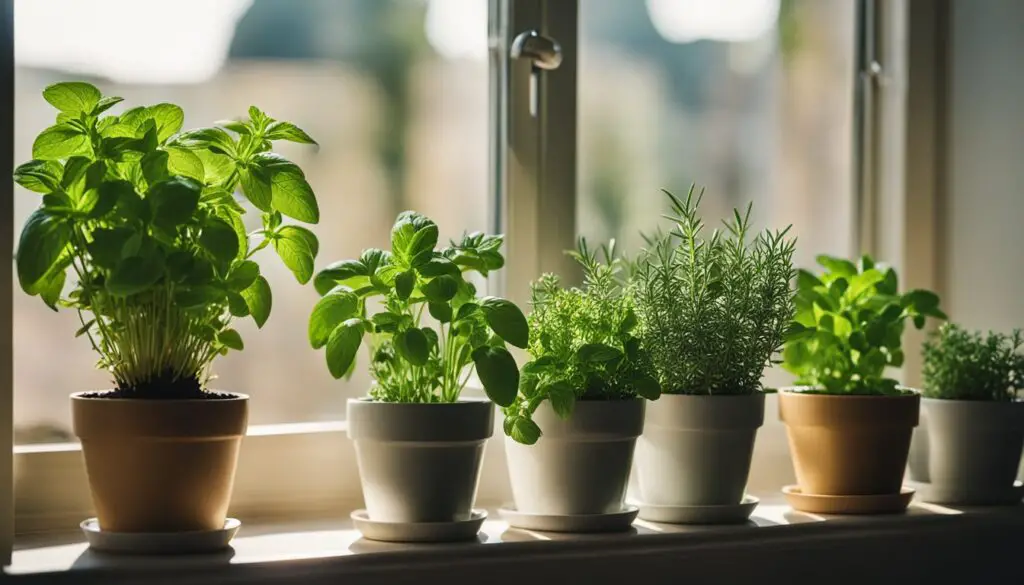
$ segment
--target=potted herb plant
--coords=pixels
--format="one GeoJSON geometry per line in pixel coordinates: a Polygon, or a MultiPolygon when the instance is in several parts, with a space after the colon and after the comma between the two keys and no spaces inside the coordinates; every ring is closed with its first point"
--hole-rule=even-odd
{"type": "Polygon", "coordinates": [[[307,228],[282,223],[282,215],[313,224],[320,219],[316,200],[299,167],[269,150],[274,139],[316,144],[306,133],[288,122],[276,121],[252,106],[249,120],[220,123],[235,135],[215,126],[181,133],[183,110],[169,103],[129,109],[116,116],[106,113],[122,99],[104,96],[88,83],[68,82],[46,87],[42,96],[59,111],[55,124],[40,133],[32,146],[33,159],[15,169],[15,181],[42,196],[40,205],[28,218],[21,233],[16,261],[18,281],[26,293],[39,296],[51,309],[66,308],[78,312],[82,325],[77,334],[86,338],[100,357],[98,366],[112,374],[113,390],[75,393],[71,396],[74,430],[80,438],[100,529],[114,533],[204,531],[224,528],[241,439],[246,429],[248,396],[209,389],[211,363],[219,356],[244,347],[241,336],[231,326],[233,318],[250,316],[262,327],[269,315],[272,292],[253,255],[272,246],[302,283],[310,280],[318,240],[307,228]],[[247,209],[233,195],[239,186],[246,200],[262,214],[263,227],[247,235],[242,221],[247,209]],[[74,283],[67,287],[68,270],[74,274],[74,283]]]}
{"type": "Polygon", "coordinates": [[[533,284],[529,353],[532,359],[523,366],[518,392],[513,403],[504,409],[507,458],[516,510],[506,510],[511,525],[527,528],[585,531],[591,528],[573,521],[572,517],[595,517],[594,530],[628,526],[636,511],[624,511],[624,500],[636,439],[642,431],[645,399],[657,399],[661,391],[650,367],[648,352],[634,332],[637,322],[632,298],[622,279],[623,263],[615,254],[614,242],[601,248],[603,259],[581,239],[572,255],[583,268],[583,287],[564,288],[556,275],[546,274],[533,284]],[[601,521],[599,516],[611,516],[611,526],[601,521]]]}
{"type": "Polygon", "coordinates": [[[322,297],[313,309],[309,324],[309,339],[313,348],[325,348],[327,366],[335,379],[346,375],[354,366],[356,355],[365,338],[370,353],[370,372],[375,382],[367,398],[348,400],[348,434],[355,442],[368,522],[396,524],[429,523],[464,523],[482,518],[471,517],[486,439],[492,435],[494,409],[490,401],[459,398],[475,367],[488,398],[499,405],[511,405],[520,379],[516,363],[505,344],[526,348],[529,328],[523,314],[512,302],[491,296],[480,298],[466,273],[487,274],[502,267],[501,236],[473,233],[437,251],[438,225],[423,215],[408,210],[399,215],[391,233],[391,251],[367,248],[358,259],[333,263],[316,276],[315,285],[322,297]]]}
{"type": "Polygon", "coordinates": [[[1024,339],[1020,329],[1008,334],[992,332],[969,331],[954,323],[946,323],[930,336],[923,349],[923,368],[924,382],[921,423],[915,434],[909,469],[911,481],[922,483],[924,499],[940,503],[963,504],[995,504],[1020,502],[1022,493],[1015,481],[1024,445],[1024,403],[1017,396],[1024,379],[1024,356],[1020,352],[1024,339]]]}
{"type": "Polygon", "coordinates": [[[744,497],[757,429],[763,424],[764,394],[760,378],[780,349],[794,312],[792,280],[796,273],[792,263],[795,241],[786,237],[789,229],[751,234],[749,205],[743,215],[736,209],[724,232],[716,230],[707,235],[698,209],[703,192],[695,197],[693,185],[683,200],[667,192],[671,205],[672,231],[648,239],[649,245],[638,260],[634,281],[640,340],[649,353],[662,389],[662,398],[648,406],[644,431],[637,446],[637,463],[640,516],[648,520],[688,523],[744,521],[753,510],[757,500],[744,497]]]}
{"type": "Polygon", "coordinates": [[[784,489],[793,507],[813,512],[850,513],[892,512],[905,509],[914,492],[901,489],[913,429],[918,425],[920,394],[886,375],[886,369],[903,365],[902,336],[908,319],[920,330],[928,317],[946,319],[935,293],[919,289],[900,294],[896,271],[863,255],[858,266],[849,260],[822,255],[816,259],[826,270],[817,276],[805,270],[798,271],[795,319],[783,351],[783,367],[796,375],[799,387],[779,390],[780,419],[785,423],[799,486],[784,489]]]}

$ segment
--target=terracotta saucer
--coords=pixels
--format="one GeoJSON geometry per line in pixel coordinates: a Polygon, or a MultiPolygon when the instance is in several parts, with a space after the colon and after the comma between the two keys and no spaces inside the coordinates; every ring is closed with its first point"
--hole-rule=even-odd
{"type": "Polygon", "coordinates": [[[510,527],[528,530],[553,532],[578,533],[620,532],[629,530],[639,511],[637,506],[627,505],[619,512],[603,514],[560,515],[527,513],[518,511],[514,506],[509,505],[498,510],[502,517],[506,520],[510,527]]]}
{"type": "Polygon", "coordinates": [[[860,515],[901,513],[905,510],[914,496],[915,490],[908,487],[902,487],[900,493],[892,494],[862,495],[823,495],[802,493],[798,485],[791,485],[783,487],[782,491],[787,501],[791,507],[798,511],[819,514],[838,514],[847,515],[856,514],[860,515]]]}
{"type": "Polygon", "coordinates": [[[353,511],[350,516],[355,526],[366,539],[387,542],[417,543],[467,541],[475,539],[487,516],[487,511],[480,509],[473,509],[469,519],[449,522],[383,522],[370,519],[365,509],[353,511]]]}

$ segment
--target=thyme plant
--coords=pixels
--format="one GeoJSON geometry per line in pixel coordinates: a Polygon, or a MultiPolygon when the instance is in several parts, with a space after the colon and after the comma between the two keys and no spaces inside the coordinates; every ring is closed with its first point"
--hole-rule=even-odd
{"type": "Polygon", "coordinates": [[[483,276],[504,266],[504,259],[500,252],[503,237],[473,233],[437,251],[438,229],[432,219],[408,210],[399,215],[391,233],[392,250],[366,249],[359,259],[335,262],[316,275],[314,285],[322,297],[313,309],[309,322],[309,340],[314,349],[325,348],[328,369],[336,379],[351,374],[358,351],[365,337],[371,357],[370,371],[375,381],[369,396],[382,402],[456,403],[474,368],[489,398],[498,405],[512,404],[519,381],[518,368],[505,343],[525,349],[529,338],[527,322],[521,311],[510,301],[492,296],[478,298],[475,286],[464,275],[473,271],[483,276]],[[370,301],[379,301],[378,311],[372,312],[370,301]],[[437,325],[436,329],[425,320],[430,316],[437,325]]]}
{"type": "Polygon", "coordinates": [[[271,290],[253,256],[262,249],[272,246],[301,283],[310,280],[319,241],[307,228],[282,222],[284,215],[306,223],[318,223],[319,212],[315,196],[299,167],[270,150],[275,139],[316,145],[311,137],[293,124],[274,120],[254,106],[249,109],[249,120],[220,122],[219,126],[181,132],[184,114],[180,107],[167,103],[131,108],[117,115],[106,113],[123,98],[104,96],[89,83],[69,82],[47,86],[42,96],[59,111],[54,125],[42,131],[32,144],[32,160],[16,168],[14,178],[20,185],[41,195],[40,206],[29,216],[21,233],[16,260],[19,284],[27,294],[38,296],[51,308],[67,307],[77,311],[82,325],[77,335],[86,337],[100,357],[98,366],[112,373],[117,395],[145,398],[203,397],[213,359],[230,351],[244,349],[240,334],[230,326],[233,318],[251,316],[261,328],[271,313],[271,290]],[[234,196],[240,186],[243,197],[261,213],[262,227],[247,235],[242,219],[247,210],[234,196]],[[76,278],[69,291],[66,283],[69,269],[76,278]]]}
{"type": "Polygon", "coordinates": [[[693,185],[683,200],[665,191],[671,203],[671,231],[646,238],[648,245],[637,260],[633,277],[641,340],[648,349],[664,393],[708,395],[750,394],[760,391],[763,371],[782,347],[784,336],[794,312],[792,282],[795,271],[792,264],[795,240],[786,237],[790,228],[753,235],[750,226],[751,205],[743,215],[736,209],[730,222],[724,222],[725,231],[714,230],[708,233],[698,211],[703,192],[695,196],[693,185]]]}
{"type": "Polygon", "coordinates": [[[858,265],[845,259],[820,254],[816,262],[826,269],[819,276],[801,268],[797,277],[796,313],[783,353],[783,368],[797,375],[797,384],[809,386],[808,392],[866,395],[896,395],[904,393],[896,380],[885,375],[887,367],[902,367],[904,354],[901,344],[906,322],[910,319],[916,328],[923,329],[928,317],[946,319],[939,307],[939,297],[931,291],[916,289],[903,294],[898,293],[898,278],[895,270],[864,255],[858,265]]]}
{"type": "Polygon", "coordinates": [[[1024,384],[1024,356],[1020,351],[1024,343],[1024,334],[1019,328],[1008,334],[992,332],[969,331],[954,323],[945,323],[925,341],[923,349],[924,396],[937,399],[988,401],[1013,401],[1017,399],[1019,390],[1024,384]]]}
{"type": "Polygon", "coordinates": [[[532,285],[532,311],[529,317],[530,336],[529,353],[532,359],[524,365],[514,403],[504,409],[504,432],[519,443],[534,444],[543,433],[531,416],[545,400],[549,401],[556,414],[563,419],[571,417],[576,400],[618,400],[639,397],[654,400],[660,395],[660,387],[652,372],[647,351],[634,331],[637,324],[633,300],[622,278],[624,265],[615,253],[614,242],[600,248],[601,258],[581,237],[576,250],[569,253],[583,268],[584,283],[581,288],[564,288],[556,275],[546,274],[532,285]]]}

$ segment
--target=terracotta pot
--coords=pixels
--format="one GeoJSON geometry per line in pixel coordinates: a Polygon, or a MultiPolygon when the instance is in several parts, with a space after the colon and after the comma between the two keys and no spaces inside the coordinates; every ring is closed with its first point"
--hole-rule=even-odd
{"type": "Polygon", "coordinates": [[[232,394],[233,398],[188,400],[148,400],[86,397],[83,392],[71,396],[74,433],[80,438],[93,500],[101,529],[116,532],[169,532],[223,529],[230,500],[240,445],[247,427],[248,395],[232,394]]]}
{"type": "Polygon", "coordinates": [[[1004,402],[949,400],[925,398],[922,402],[921,425],[915,432],[914,445],[909,468],[911,480],[929,484],[935,492],[943,494],[942,503],[981,504],[1007,498],[1003,494],[1010,490],[1010,499],[1024,447],[1024,401],[1004,402]]]}
{"type": "Polygon", "coordinates": [[[637,470],[640,499],[644,504],[663,506],[737,505],[742,501],[749,473],[757,429],[763,424],[764,393],[759,392],[749,395],[680,395],[664,394],[657,400],[646,406],[646,417],[643,433],[637,445],[637,470]]]}
{"type": "Polygon", "coordinates": [[[494,405],[486,400],[463,399],[456,403],[436,403],[430,404],[377,402],[367,399],[351,399],[347,406],[348,435],[354,443],[367,514],[372,521],[406,523],[466,521],[470,519],[478,485],[486,440],[493,434],[494,405]]]}
{"type": "Polygon", "coordinates": [[[532,417],[543,433],[535,445],[523,445],[506,436],[506,451],[513,497],[517,511],[528,514],[571,515],[620,513],[622,509],[637,438],[643,431],[645,399],[625,400],[582,400],[576,402],[572,416],[566,421],[558,417],[548,402],[543,402],[532,417]]]}
{"type": "Polygon", "coordinates": [[[792,388],[779,391],[779,414],[786,427],[797,480],[802,493],[816,495],[862,495],[899,494],[906,466],[912,433],[919,419],[920,395],[916,393],[894,396],[833,395],[805,393],[792,388]]]}

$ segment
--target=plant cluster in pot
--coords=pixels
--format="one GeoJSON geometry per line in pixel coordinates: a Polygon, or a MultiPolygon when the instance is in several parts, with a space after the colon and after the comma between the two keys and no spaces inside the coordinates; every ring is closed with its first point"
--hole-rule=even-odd
{"type": "Polygon", "coordinates": [[[515,403],[504,409],[507,459],[515,507],[501,510],[511,526],[518,528],[570,532],[628,530],[637,510],[625,507],[624,501],[636,440],[643,428],[645,399],[656,399],[661,393],[646,350],[634,332],[637,323],[633,301],[621,277],[624,263],[615,256],[614,242],[593,252],[581,238],[576,251],[570,252],[583,268],[584,285],[565,289],[557,276],[548,273],[532,284],[532,311],[529,317],[531,362],[524,364],[515,403]]]}
{"type": "Polygon", "coordinates": [[[1024,493],[1020,481],[1015,482],[1024,445],[1024,402],[1017,397],[1024,375],[1024,357],[1020,352],[1024,339],[1020,329],[1008,334],[992,332],[969,331],[954,323],[945,323],[925,342],[923,371],[924,381],[921,422],[915,433],[910,456],[909,477],[924,500],[946,504],[982,505],[1019,503],[1024,493]]]}
{"type": "Polygon", "coordinates": [[[764,396],[761,380],[764,369],[778,353],[794,313],[792,281],[795,274],[792,262],[795,241],[786,237],[789,229],[751,234],[749,205],[744,215],[736,210],[724,230],[707,233],[698,212],[699,200],[692,186],[684,201],[670,194],[672,230],[647,239],[650,245],[639,257],[633,279],[641,343],[647,348],[662,389],[661,399],[647,406],[645,428],[637,447],[638,501],[641,519],[677,523],[725,523],[746,521],[758,501],[745,493],[757,429],[763,424],[764,396]]]}
{"type": "Polygon", "coordinates": [[[284,215],[310,224],[319,221],[317,202],[299,167],[269,150],[275,139],[316,144],[306,133],[288,122],[275,121],[253,106],[248,121],[227,121],[213,127],[182,132],[183,109],[168,103],[128,109],[115,116],[107,112],[122,99],[104,96],[88,83],[68,82],[46,87],[42,96],[59,110],[56,124],[41,132],[33,144],[33,160],[16,168],[15,181],[42,196],[40,205],[29,217],[20,236],[16,264],[20,286],[52,307],[77,311],[82,324],[77,335],[86,338],[100,357],[98,366],[112,374],[113,390],[72,394],[73,427],[81,442],[98,520],[86,534],[223,532],[240,444],[246,429],[248,396],[209,390],[211,363],[219,356],[244,347],[239,333],[231,327],[233,318],[251,316],[261,328],[269,316],[272,292],[253,255],[272,246],[301,283],[310,280],[318,242],[310,230],[281,222],[284,215]],[[243,221],[246,209],[234,198],[237,187],[262,216],[263,228],[247,235],[243,221]],[[66,287],[69,270],[76,280],[66,287]]]}
{"type": "Polygon", "coordinates": [[[792,507],[807,512],[848,514],[899,512],[907,507],[914,491],[902,485],[912,433],[919,420],[920,394],[886,376],[886,369],[903,365],[902,336],[908,319],[922,329],[928,317],[945,319],[934,292],[918,289],[900,295],[896,271],[864,255],[858,265],[848,260],[822,255],[816,261],[826,269],[820,276],[801,269],[797,277],[796,315],[783,351],[783,367],[797,376],[798,387],[779,391],[779,416],[786,426],[798,484],[783,489],[792,507]]]}
{"type": "Polygon", "coordinates": [[[391,233],[391,251],[367,248],[358,259],[336,262],[317,274],[314,283],[322,297],[313,309],[309,322],[309,339],[313,348],[325,348],[327,366],[335,379],[348,375],[355,366],[357,352],[365,340],[374,383],[367,397],[347,401],[348,436],[354,441],[366,509],[354,512],[352,517],[366,538],[397,541],[435,541],[474,538],[487,514],[473,509],[485,444],[493,431],[494,404],[511,405],[520,382],[517,364],[505,344],[526,348],[529,328],[521,311],[510,301],[491,296],[479,298],[474,284],[466,278],[472,271],[484,277],[503,266],[502,237],[472,233],[438,251],[438,225],[421,214],[408,211],[399,214],[391,233]],[[490,400],[459,399],[474,368],[490,400]]]}

